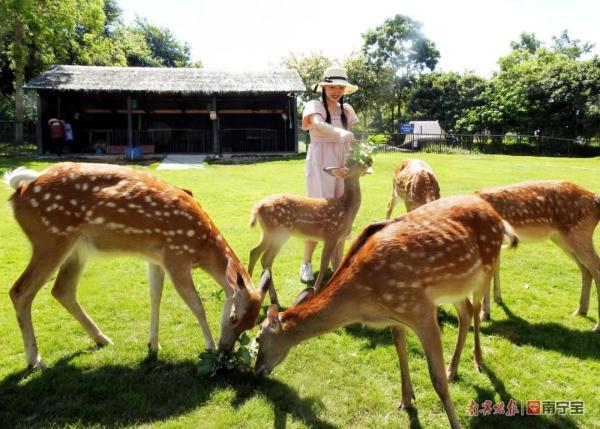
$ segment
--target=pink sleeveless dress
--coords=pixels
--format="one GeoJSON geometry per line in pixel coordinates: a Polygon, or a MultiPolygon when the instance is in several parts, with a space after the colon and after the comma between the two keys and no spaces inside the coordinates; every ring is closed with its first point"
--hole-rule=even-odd
{"type": "MultiPolygon", "coordinates": [[[[306,192],[308,197],[335,198],[340,197],[344,190],[344,179],[334,177],[322,171],[324,167],[340,167],[344,165],[349,148],[346,144],[342,143],[340,139],[324,135],[314,130],[309,130],[311,142],[308,149],[306,160],[306,192]]],[[[325,108],[321,100],[311,100],[305,106],[303,112],[302,129],[307,130],[309,126],[307,118],[312,114],[319,114],[325,121],[326,115],[325,108]]],[[[344,108],[349,130],[358,122],[358,118],[351,105],[344,102],[344,108]]],[[[331,119],[331,126],[343,128],[341,120],[341,110],[338,104],[336,111],[330,111],[331,119]]]]}

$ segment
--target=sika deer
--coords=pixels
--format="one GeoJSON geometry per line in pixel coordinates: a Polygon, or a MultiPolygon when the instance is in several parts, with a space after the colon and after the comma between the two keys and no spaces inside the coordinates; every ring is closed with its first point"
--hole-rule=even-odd
{"type": "MultiPolygon", "coordinates": [[[[508,186],[485,189],[475,193],[490,203],[502,217],[512,225],[519,236],[525,240],[538,240],[549,238],[576,262],[582,274],[582,287],[579,305],[574,315],[586,315],[588,310],[592,277],[595,281],[599,302],[599,320],[593,331],[600,332],[600,259],[593,246],[593,236],[594,230],[600,219],[600,195],[595,194],[576,184],[563,181],[531,181],[508,186]]],[[[501,299],[499,270],[494,273],[494,297],[498,303],[501,299]]],[[[484,301],[482,318],[488,319],[490,314],[489,290],[484,301]]]]}
{"type": "Polygon", "coordinates": [[[404,199],[406,211],[409,212],[425,204],[440,198],[440,190],[438,182],[434,173],[430,166],[422,160],[416,159],[408,159],[403,161],[401,165],[397,167],[394,173],[392,195],[388,205],[386,219],[389,219],[395,206],[400,199],[404,199]]]}
{"type": "Polygon", "coordinates": [[[263,276],[260,292],[252,286],[251,279],[234,253],[211,220],[189,193],[155,178],[144,172],[120,166],[93,164],[59,163],[40,173],[21,168],[6,174],[5,179],[16,191],[10,198],[15,218],[31,242],[33,251],[29,264],[10,291],[24,342],[27,363],[31,367],[46,367],[39,354],[31,318],[31,305],[36,294],[53,272],[60,268],[51,293],[73,316],[98,345],[112,344],[76,300],[77,282],[91,251],[113,251],[135,254],[149,261],[151,307],[150,350],[155,352],[160,348],[158,337],[158,317],[165,270],[168,273],[177,291],[198,319],[207,348],[215,348],[202,303],[195,289],[191,273],[192,268],[201,267],[223,287],[226,297],[221,324],[220,349],[230,350],[240,333],[255,324],[261,303],[269,286],[269,272],[263,276]]]}
{"type": "MultiPolygon", "coordinates": [[[[262,235],[259,244],[250,251],[248,270],[251,276],[258,258],[262,255],[261,262],[263,268],[271,268],[274,260],[281,247],[291,235],[324,241],[319,273],[314,285],[315,291],[319,290],[329,263],[336,247],[342,243],[351,231],[352,225],[361,203],[361,196],[359,179],[368,169],[367,165],[348,159],[345,167],[337,168],[330,167],[324,170],[329,174],[344,178],[344,192],[341,197],[333,199],[315,198],[286,194],[275,195],[264,198],[255,205],[252,211],[251,228],[258,222],[262,230],[262,235]]],[[[334,268],[338,266],[339,261],[334,259],[333,264],[334,268]]],[[[272,295],[272,302],[276,301],[276,296],[272,295]]]]}
{"type": "MultiPolygon", "coordinates": [[[[276,306],[272,305],[256,339],[259,348],[255,369],[257,374],[268,375],[286,356],[292,347],[302,341],[351,323],[360,322],[378,327],[391,327],[400,362],[402,385],[402,398],[399,407],[410,407],[413,394],[408,368],[405,329],[406,325],[414,330],[421,342],[427,358],[431,381],[445,408],[452,428],[460,427],[448,390],[447,377],[444,371],[442,345],[436,317],[437,306],[443,303],[469,303],[468,297],[472,299],[474,310],[474,356],[478,364],[482,364],[479,336],[479,308],[485,289],[489,286],[504,237],[508,237],[513,247],[517,240],[510,227],[488,203],[474,196],[461,196],[437,200],[398,218],[368,226],[354,242],[326,287],[318,294],[279,314],[276,306]]],[[[461,320],[459,336],[452,361],[458,362],[472,315],[466,313],[461,320]]],[[[470,307],[465,307],[465,313],[473,312],[470,307]]]]}

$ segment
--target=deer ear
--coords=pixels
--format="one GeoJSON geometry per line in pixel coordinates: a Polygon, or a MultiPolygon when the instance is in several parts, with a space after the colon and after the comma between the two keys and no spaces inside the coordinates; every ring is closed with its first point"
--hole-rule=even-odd
{"type": "Polygon", "coordinates": [[[273,304],[269,306],[267,313],[267,319],[269,324],[269,328],[270,328],[277,331],[281,328],[281,321],[279,317],[278,310],[278,306],[275,304],[273,304]]]}
{"type": "Polygon", "coordinates": [[[349,171],[349,169],[345,167],[326,167],[322,170],[326,173],[334,177],[344,178],[348,175],[349,171]]]}
{"type": "Polygon", "coordinates": [[[261,297],[263,300],[272,284],[272,274],[270,269],[269,268],[265,268],[261,276],[259,284],[259,289],[261,297]]]}

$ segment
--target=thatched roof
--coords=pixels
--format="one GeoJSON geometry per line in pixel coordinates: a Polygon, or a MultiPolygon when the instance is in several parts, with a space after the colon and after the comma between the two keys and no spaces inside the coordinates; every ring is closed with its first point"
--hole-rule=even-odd
{"type": "Polygon", "coordinates": [[[195,68],[116,67],[80,66],[56,65],[26,83],[25,88],[43,90],[98,92],[141,92],[199,94],[299,92],[307,90],[297,72],[291,69],[283,69],[267,71],[258,71],[238,72],[207,70],[195,68]]]}

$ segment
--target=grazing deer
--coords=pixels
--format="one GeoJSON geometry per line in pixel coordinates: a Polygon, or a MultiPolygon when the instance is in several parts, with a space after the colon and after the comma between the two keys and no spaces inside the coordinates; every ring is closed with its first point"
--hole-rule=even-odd
{"type": "Polygon", "coordinates": [[[5,175],[6,182],[17,191],[10,198],[15,218],[31,242],[33,250],[30,262],[10,291],[24,342],[27,363],[31,367],[46,368],[39,354],[31,318],[31,305],[36,294],[53,272],[60,268],[51,293],[82,326],[98,345],[112,344],[76,300],[77,283],[90,253],[97,251],[135,254],[148,260],[151,307],[149,349],[154,352],[159,350],[158,331],[159,310],[165,270],[170,277],[177,291],[198,320],[207,348],[215,348],[202,303],[194,287],[191,269],[200,266],[224,288],[226,297],[221,323],[220,349],[230,350],[241,332],[253,326],[270,281],[268,271],[263,276],[260,290],[255,289],[247,272],[214,224],[189,192],[155,178],[144,172],[120,166],[93,164],[59,163],[40,173],[20,168],[5,175]]]}
{"type": "MultiPolygon", "coordinates": [[[[344,167],[337,168],[329,167],[324,169],[328,174],[344,178],[344,193],[338,198],[331,199],[307,197],[288,194],[280,194],[267,197],[258,202],[252,210],[251,227],[259,224],[262,230],[262,234],[259,244],[250,251],[248,270],[251,276],[258,258],[262,255],[261,262],[263,268],[272,267],[273,262],[281,247],[291,235],[324,241],[319,274],[314,284],[315,291],[318,291],[323,281],[327,268],[337,246],[341,245],[351,231],[353,222],[361,204],[360,177],[367,172],[369,166],[348,158],[344,167]]],[[[332,265],[336,268],[340,261],[334,258],[332,265]]]]}
{"type": "MultiPolygon", "coordinates": [[[[592,277],[595,281],[600,304],[600,259],[593,246],[593,236],[594,230],[600,219],[600,195],[595,194],[574,183],[562,181],[531,181],[513,185],[480,190],[475,194],[490,203],[501,216],[513,226],[517,234],[524,240],[539,240],[549,238],[576,262],[582,274],[582,287],[579,305],[574,315],[586,315],[588,310],[592,277]]],[[[494,273],[494,298],[498,303],[501,299],[499,270],[494,273]]],[[[490,318],[489,290],[483,305],[483,318],[490,318]]],[[[599,304],[599,320],[593,331],[600,332],[600,306],[599,304]]]]}
{"type": "MultiPolygon", "coordinates": [[[[360,322],[380,328],[390,326],[400,363],[402,386],[401,408],[410,406],[413,392],[408,369],[405,327],[409,327],[414,330],[421,342],[427,358],[431,381],[445,408],[452,428],[460,427],[449,395],[439,328],[436,317],[437,306],[443,303],[464,303],[464,313],[473,313],[475,334],[474,355],[478,365],[482,364],[479,336],[479,310],[484,291],[489,286],[504,237],[508,237],[513,247],[517,240],[510,227],[488,203],[474,196],[460,196],[437,200],[396,219],[368,225],[354,242],[326,287],[318,294],[279,314],[276,306],[272,305],[256,339],[259,345],[255,371],[258,375],[268,375],[286,356],[292,347],[302,341],[348,324],[360,322]],[[469,307],[469,297],[474,308],[469,307]]],[[[458,360],[470,322],[471,314],[465,314],[466,325],[460,324],[461,331],[454,353],[453,362],[458,360]]]]}
{"type": "Polygon", "coordinates": [[[390,219],[393,209],[399,200],[403,199],[406,207],[406,211],[409,212],[425,204],[440,198],[440,190],[438,182],[434,173],[430,166],[422,160],[416,159],[408,159],[403,161],[401,165],[397,167],[394,174],[391,199],[388,204],[386,219],[390,219]]]}

